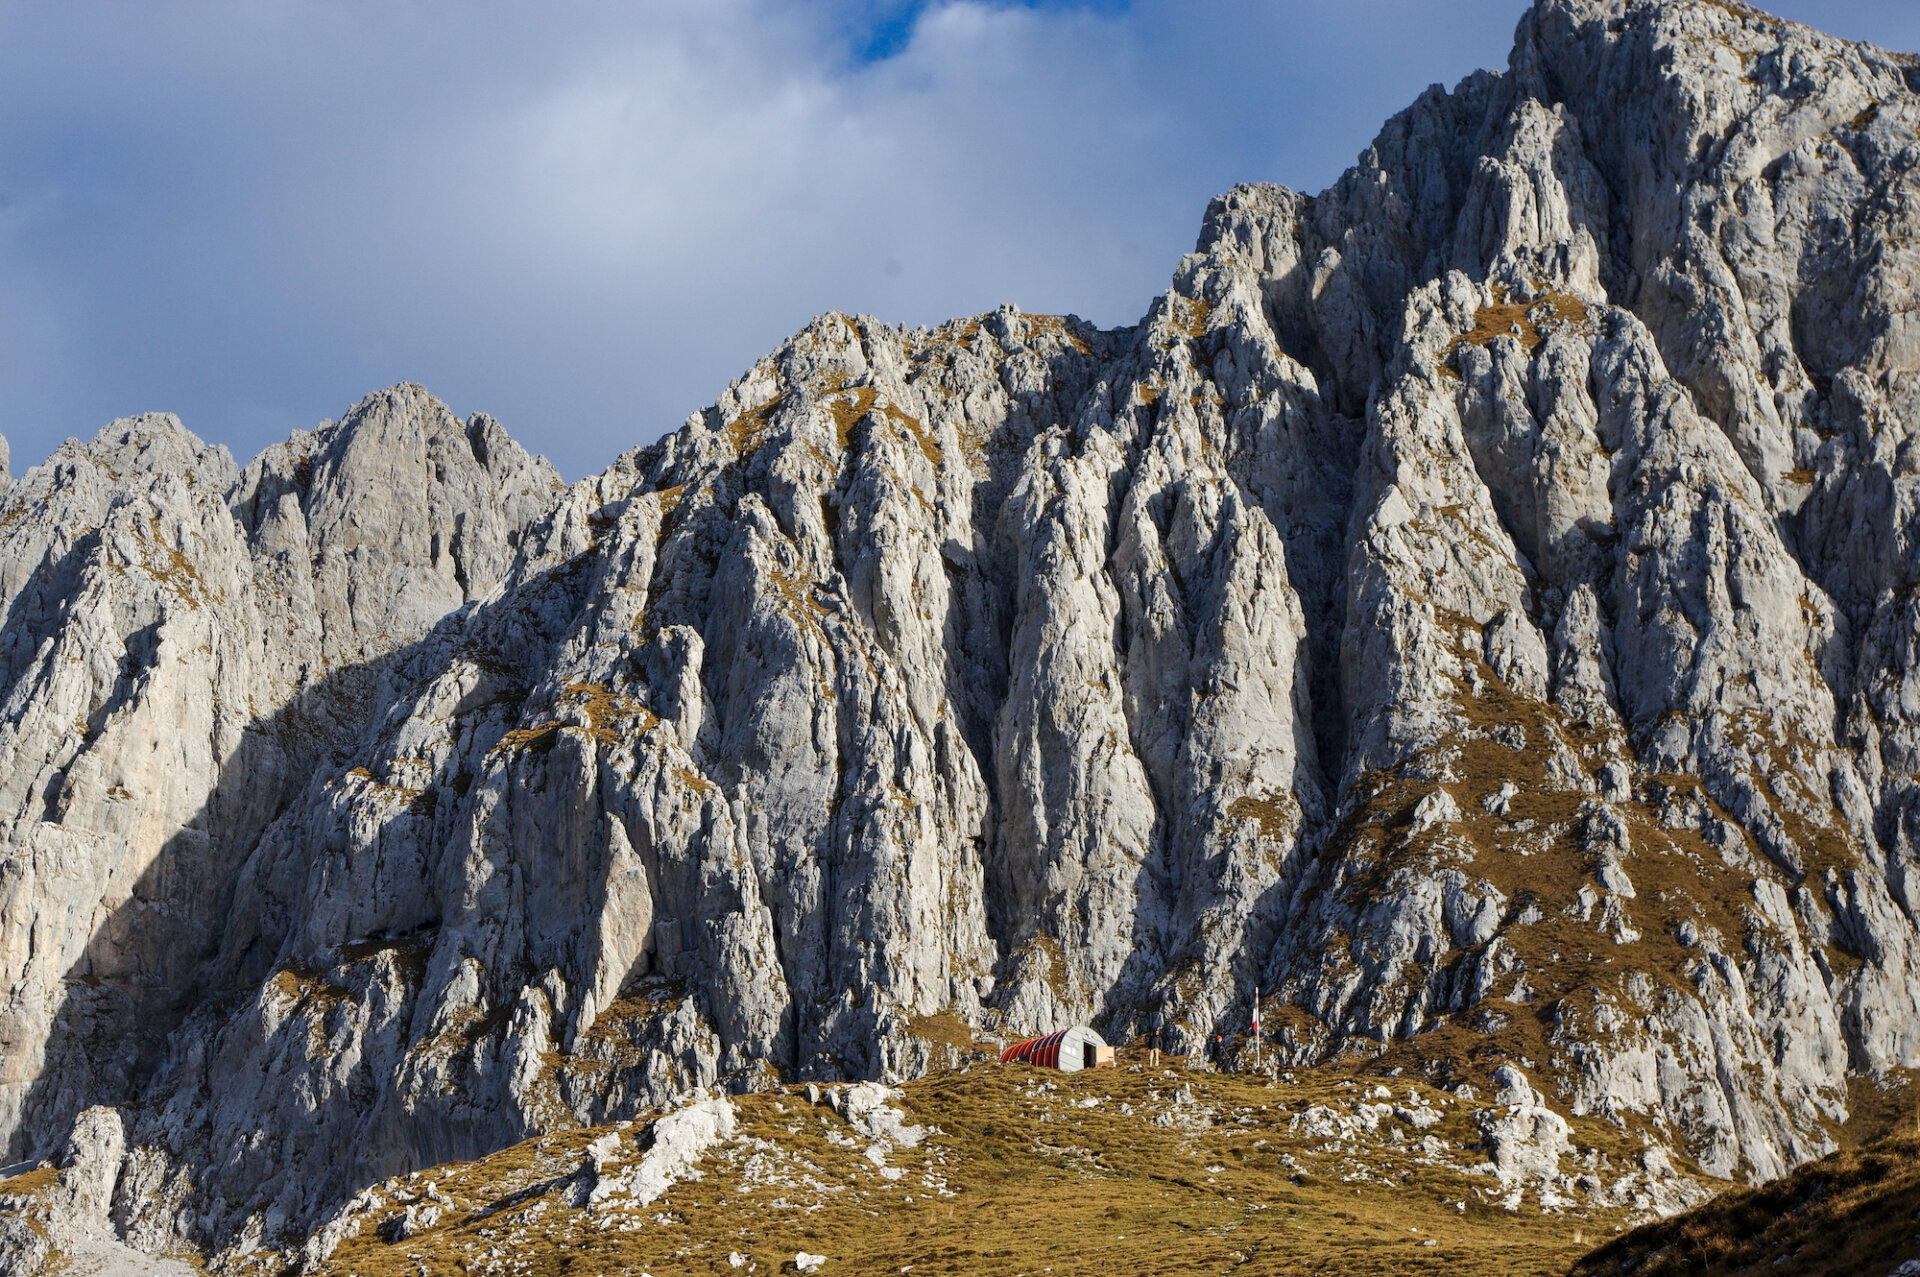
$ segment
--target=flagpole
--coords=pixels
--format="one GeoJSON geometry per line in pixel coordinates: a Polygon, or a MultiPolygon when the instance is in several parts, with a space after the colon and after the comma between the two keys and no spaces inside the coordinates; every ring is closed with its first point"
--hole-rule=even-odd
{"type": "Polygon", "coordinates": [[[1254,1040],[1255,1070],[1259,1072],[1262,1067],[1262,1037],[1260,1017],[1260,989],[1256,985],[1254,992],[1252,1018],[1252,1029],[1254,1040]]]}

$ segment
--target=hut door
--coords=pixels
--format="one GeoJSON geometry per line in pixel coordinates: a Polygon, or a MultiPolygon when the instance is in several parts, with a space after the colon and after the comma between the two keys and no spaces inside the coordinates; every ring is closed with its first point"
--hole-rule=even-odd
{"type": "Polygon", "coordinates": [[[1083,1044],[1083,1067],[1090,1070],[1095,1068],[1097,1063],[1096,1047],[1091,1042],[1083,1044]]]}

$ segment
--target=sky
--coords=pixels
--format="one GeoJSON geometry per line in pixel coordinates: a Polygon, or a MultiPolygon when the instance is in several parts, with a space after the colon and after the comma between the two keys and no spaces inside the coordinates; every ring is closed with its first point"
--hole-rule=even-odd
{"type": "MultiPolygon", "coordinates": [[[[812,316],[832,309],[923,325],[1005,303],[1119,326],[1137,320],[1194,240],[1208,198],[1242,180],[1321,190],[1425,87],[1504,63],[1524,0],[556,0],[0,0],[0,425],[17,475],[70,436],[89,437],[115,416],[166,410],[242,459],[396,381],[422,382],[462,414],[488,412],[573,480],[675,427],[812,316]]],[[[1920,49],[1920,7],[1911,0],[1778,0],[1773,11],[1852,38],[1920,49]]]]}

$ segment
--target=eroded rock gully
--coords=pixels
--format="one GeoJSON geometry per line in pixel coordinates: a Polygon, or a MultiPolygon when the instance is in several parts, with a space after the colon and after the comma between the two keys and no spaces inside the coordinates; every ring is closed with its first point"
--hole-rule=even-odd
{"type": "Polygon", "coordinates": [[[928,1016],[1029,1032],[1089,1019],[1120,1039],[1159,1023],[1175,1046],[1244,1024],[1255,985],[1289,1063],[1377,1051],[1443,1078],[1521,1064],[1552,1105],[1615,1119],[1718,1176],[1766,1177],[1830,1148],[1852,1076],[1920,1066],[1918,502],[1915,483],[1918,64],[1725,3],[1543,0],[1521,21],[1510,69],[1421,97],[1320,197],[1248,185],[1213,201],[1196,248],[1135,329],[1002,310],[928,331],[829,314],[764,359],[680,430],[570,487],[485,417],[461,422],[418,387],[397,387],[240,468],[165,416],[120,421],[23,474],[0,494],[0,1119],[16,1160],[58,1155],[81,1113],[115,1110],[125,1149],[86,1191],[125,1243],[239,1254],[288,1247],[362,1184],[561,1126],[610,1121],[694,1089],[913,1073],[943,1058],[928,1016]]]}

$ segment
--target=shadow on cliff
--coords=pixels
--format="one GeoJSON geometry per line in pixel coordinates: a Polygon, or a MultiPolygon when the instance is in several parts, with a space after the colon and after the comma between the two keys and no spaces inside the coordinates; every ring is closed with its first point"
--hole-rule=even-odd
{"type": "MultiPolygon", "coordinates": [[[[77,1112],[92,1105],[136,1104],[181,1048],[171,1036],[195,1009],[208,1008],[223,1014],[245,1003],[271,971],[295,920],[286,887],[299,888],[305,865],[290,866],[279,884],[255,883],[250,901],[270,905],[241,917],[235,912],[242,881],[262,865],[251,864],[273,827],[308,795],[352,765],[347,752],[377,728],[383,689],[408,686],[413,658],[430,645],[445,646],[445,636],[433,633],[372,661],[336,668],[276,712],[248,725],[198,813],[168,838],[122,902],[97,923],[83,953],[62,975],[63,990],[37,1077],[27,1092],[7,1153],[8,1161],[53,1156],[63,1147],[77,1112]]],[[[49,801],[49,823],[62,823],[66,805],[49,801]]]]}

